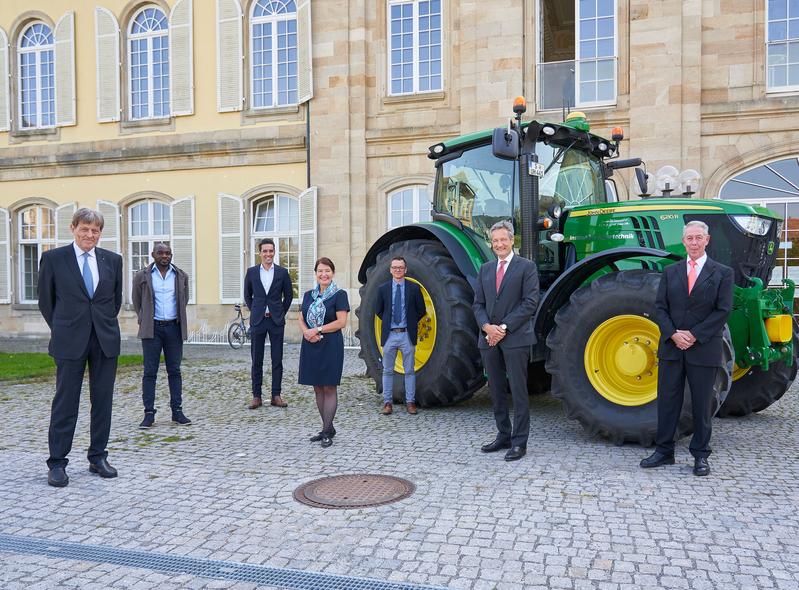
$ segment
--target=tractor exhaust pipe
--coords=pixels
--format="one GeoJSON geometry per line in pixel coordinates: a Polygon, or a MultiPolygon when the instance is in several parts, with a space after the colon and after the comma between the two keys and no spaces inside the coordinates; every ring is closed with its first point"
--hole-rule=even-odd
{"type": "Polygon", "coordinates": [[[521,256],[535,262],[537,261],[538,241],[539,185],[539,178],[536,173],[539,164],[537,155],[523,150],[519,162],[520,196],[520,209],[522,222],[521,235],[521,256]]]}

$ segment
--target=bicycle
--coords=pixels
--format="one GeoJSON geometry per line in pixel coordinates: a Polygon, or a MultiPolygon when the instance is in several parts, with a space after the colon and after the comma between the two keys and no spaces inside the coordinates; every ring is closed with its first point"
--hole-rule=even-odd
{"type": "Polygon", "coordinates": [[[249,340],[250,336],[249,329],[247,323],[248,318],[245,318],[242,313],[242,306],[237,303],[234,307],[237,313],[237,316],[229,326],[227,335],[229,345],[235,350],[239,349],[249,340]]]}

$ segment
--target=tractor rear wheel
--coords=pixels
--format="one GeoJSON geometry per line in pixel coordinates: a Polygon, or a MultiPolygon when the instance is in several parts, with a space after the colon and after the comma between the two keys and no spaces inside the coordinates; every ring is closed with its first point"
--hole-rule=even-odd
{"type": "MultiPolygon", "coordinates": [[[[636,442],[644,446],[653,444],[657,428],[657,350],[660,334],[658,327],[651,318],[661,273],[643,270],[630,270],[604,275],[575,291],[568,302],[556,313],[555,326],[547,338],[549,352],[546,369],[552,376],[552,394],[562,400],[568,417],[579,421],[586,431],[593,435],[600,434],[617,444],[636,442]]],[[[731,340],[726,332],[724,364],[718,371],[714,386],[713,413],[717,410],[729,391],[733,361],[731,340]]],[[[677,436],[689,433],[692,429],[690,391],[687,386],[677,436]]]]}
{"type": "MultiPolygon", "coordinates": [[[[478,330],[472,309],[473,291],[444,247],[438,242],[418,239],[392,243],[391,247],[378,255],[374,265],[366,270],[367,282],[360,289],[361,304],[356,311],[359,321],[358,336],[361,348],[359,355],[366,363],[368,375],[375,380],[378,392],[382,393],[382,347],[380,341],[381,320],[374,315],[379,299],[379,286],[390,279],[389,262],[395,256],[402,256],[407,262],[407,279],[416,282],[421,287],[428,314],[420,322],[415,358],[416,388],[416,402],[423,406],[448,405],[467,399],[485,383],[477,344],[478,330]]],[[[403,367],[398,353],[394,369],[393,393],[395,402],[404,402],[403,367]]]]}
{"type": "Polygon", "coordinates": [[[737,417],[744,416],[764,410],[780,399],[792,384],[797,375],[799,348],[799,325],[794,319],[793,324],[793,364],[789,366],[783,361],[772,364],[766,372],[758,367],[753,367],[747,370],[736,370],[733,375],[734,380],[728,396],[717,414],[721,417],[737,417]],[[736,376],[738,371],[742,373],[736,376]]]}

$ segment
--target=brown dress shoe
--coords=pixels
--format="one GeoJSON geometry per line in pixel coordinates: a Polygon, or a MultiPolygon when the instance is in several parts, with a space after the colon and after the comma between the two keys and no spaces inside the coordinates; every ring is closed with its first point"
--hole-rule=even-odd
{"type": "Polygon", "coordinates": [[[385,403],[382,408],[381,413],[384,415],[389,415],[393,413],[393,405],[390,403],[385,403]]]}
{"type": "Polygon", "coordinates": [[[252,410],[256,409],[262,406],[262,399],[259,397],[253,397],[252,401],[249,405],[248,407],[251,411],[252,410]]]}
{"type": "Polygon", "coordinates": [[[285,402],[284,402],[280,396],[277,396],[273,397],[270,403],[271,406],[275,406],[277,407],[284,408],[288,406],[289,405],[285,402]]]}
{"type": "Polygon", "coordinates": [[[408,413],[414,415],[418,412],[416,404],[413,402],[411,402],[406,404],[406,408],[408,413]]]}

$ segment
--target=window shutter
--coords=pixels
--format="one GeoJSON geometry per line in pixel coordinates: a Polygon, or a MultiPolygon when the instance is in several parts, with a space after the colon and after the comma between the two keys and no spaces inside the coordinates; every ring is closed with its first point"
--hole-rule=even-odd
{"type": "Polygon", "coordinates": [[[112,202],[101,200],[97,200],[97,208],[104,218],[104,227],[99,245],[101,247],[112,251],[121,254],[122,252],[120,241],[120,210],[118,205],[112,202]]]}
{"type": "Polygon", "coordinates": [[[0,207],[0,303],[11,303],[11,266],[10,243],[10,219],[8,210],[0,207]]]}
{"type": "Polygon", "coordinates": [[[194,90],[193,74],[192,27],[192,15],[193,7],[192,0],[179,0],[171,10],[169,25],[169,52],[171,94],[171,112],[173,116],[189,115],[193,114],[194,108],[193,94],[194,90]]]}
{"type": "Polygon", "coordinates": [[[98,122],[120,121],[120,30],[115,16],[107,9],[100,7],[95,7],[96,52],[97,114],[98,122]]]}
{"type": "Polygon", "coordinates": [[[8,131],[10,128],[10,101],[9,78],[9,54],[8,37],[4,30],[0,27],[0,131],[8,131]]]}
{"type": "Polygon", "coordinates": [[[174,264],[187,273],[189,277],[189,304],[196,303],[196,275],[194,245],[194,227],[195,223],[194,206],[194,196],[189,196],[176,201],[171,204],[171,227],[170,236],[174,264]]]}
{"type": "Polygon", "coordinates": [[[62,246],[67,245],[72,242],[74,238],[71,229],[72,218],[76,210],[76,203],[67,203],[56,208],[56,238],[57,246],[62,246]]]}
{"type": "Polygon", "coordinates": [[[217,0],[217,106],[218,112],[240,111],[243,107],[243,87],[242,10],[239,0],[217,0]]]}
{"type": "Polygon", "coordinates": [[[56,126],[76,125],[75,59],[74,38],[74,11],[67,11],[56,24],[54,33],[55,43],[55,86],[56,126]]]}
{"type": "Polygon", "coordinates": [[[309,101],[313,96],[312,39],[311,0],[300,0],[297,9],[297,21],[298,65],[298,99],[300,104],[309,101]]]}
{"type": "Polygon", "coordinates": [[[219,264],[220,298],[220,303],[237,303],[243,300],[243,280],[244,240],[243,235],[244,217],[243,202],[241,198],[225,194],[218,194],[218,211],[220,244],[219,248],[220,256],[219,264]]]}
{"type": "Polygon", "coordinates": [[[300,193],[299,200],[299,294],[301,299],[304,293],[312,288],[314,284],[314,274],[313,269],[317,256],[317,187],[312,187],[300,193]]]}

